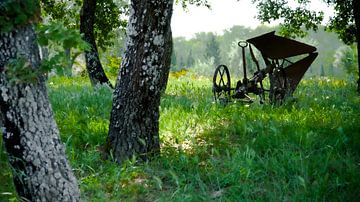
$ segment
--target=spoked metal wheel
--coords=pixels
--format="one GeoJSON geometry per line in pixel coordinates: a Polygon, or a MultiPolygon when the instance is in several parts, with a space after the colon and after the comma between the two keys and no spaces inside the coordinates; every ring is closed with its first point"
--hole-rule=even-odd
{"type": "Polygon", "coordinates": [[[228,68],[224,65],[221,65],[216,68],[213,78],[213,89],[214,97],[215,101],[229,101],[230,97],[231,86],[230,75],[228,68]]]}

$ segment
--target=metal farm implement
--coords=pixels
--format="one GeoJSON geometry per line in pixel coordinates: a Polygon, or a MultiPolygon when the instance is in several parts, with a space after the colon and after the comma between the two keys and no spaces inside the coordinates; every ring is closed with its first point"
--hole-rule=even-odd
{"type": "Polygon", "coordinates": [[[231,82],[229,68],[225,65],[219,65],[216,69],[213,78],[213,90],[215,101],[228,101],[232,99],[239,99],[252,102],[252,99],[249,95],[249,93],[260,96],[260,103],[264,103],[265,99],[265,93],[269,93],[269,99],[270,103],[282,103],[285,98],[292,95],[305,73],[317,56],[316,48],[312,46],[293,40],[275,35],[275,32],[271,32],[266,34],[237,43],[242,50],[243,79],[238,81],[235,88],[231,87],[231,82]],[[253,62],[255,62],[256,70],[252,77],[248,78],[248,70],[246,66],[245,48],[248,48],[253,62]],[[265,67],[261,69],[259,62],[256,58],[253,50],[253,46],[259,50],[264,61],[265,67]],[[269,77],[270,89],[264,89],[264,79],[269,77]],[[296,63],[292,61],[297,60],[296,63]]]}

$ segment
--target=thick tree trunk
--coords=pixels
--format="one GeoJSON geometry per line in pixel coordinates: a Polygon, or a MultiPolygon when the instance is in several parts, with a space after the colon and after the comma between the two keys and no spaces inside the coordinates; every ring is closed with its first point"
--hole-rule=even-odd
{"type": "Polygon", "coordinates": [[[95,39],[94,32],[95,13],[96,9],[96,0],[84,0],[80,15],[80,31],[83,35],[83,40],[87,42],[90,46],[90,50],[85,52],[86,66],[89,76],[91,82],[94,87],[98,84],[106,84],[113,88],[113,87],[106,75],[101,64],[95,39]]]}
{"type": "Polygon", "coordinates": [[[353,0],[353,10],[355,22],[356,28],[356,39],[357,43],[358,61],[358,68],[359,72],[358,77],[359,75],[358,81],[358,85],[357,90],[359,94],[360,92],[360,43],[359,45],[360,39],[360,0],[353,0]]]}
{"type": "Polygon", "coordinates": [[[32,84],[20,79],[26,75],[18,75],[19,81],[15,82],[9,76],[8,72],[15,71],[10,69],[9,60],[12,60],[21,58],[26,60],[28,65],[26,68],[29,73],[33,73],[39,66],[40,60],[38,47],[36,43],[36,37],[32,25],[28,25],[22,28],[17,28],[11,32],[0,34],[0,105],[4,128],[3,135],[3,140],[13,171],[14,183],[19,196],[30,201],[79,201],[79,191],[76,180],[73,174],[65,155],[64,147],[59,138],[59,132],[53,117],[53,113],[49,102],[43,76],[35,76],[34,80],[32,84]]]}
{"type": "Polygon", "coordinates": [[[159,153],[160,148],[159,141],[159,112],[160,98],[166,87],[171,62],[172,42],[172,36],[170,24],[172,13],[173,0],[158,0],[154,1],[142,0],[132,0],[130,6],[130,17],[127,30],[127,37],[126,48],[117,81],[116,87],[113,96],[113,102],[110,121],[109,135],[107,143],[117,162],[119,163],[135,155],[146,161],[150,157],[159,153]]]}

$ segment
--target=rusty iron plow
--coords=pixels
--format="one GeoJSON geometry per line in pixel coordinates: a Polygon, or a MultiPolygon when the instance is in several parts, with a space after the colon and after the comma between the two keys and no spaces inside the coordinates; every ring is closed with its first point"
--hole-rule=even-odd
{"type": "Polygon", "coordinates": [[[238,45],[241,49],[242,53],[242,70],[243,76],[242,80],[237,81],[235,88],[231,88],[231,79],[229,69],[226,65],[219,65],[216,69],[213,78],[213,92],[215,101],[224,101],[228,102],[232,99],[238,99],[243,101],[252,102],[251,94],[257,95],[260,99],[260,103],[263,103],[267,100],[265,94],[268,94],[269,102],[273,104],[281,104],[287,98],[292,96],[303,76],[318,55],[315,47],[298,41],[275,35],[275,31],[243,41],[239,41],[238,45]],[[250,57],[254,64],[255,68],[252,77],[248,78],[248,72],[246,61],[246,48],[250,53],[250,57]],[[255,55],[253,46],[259,51],[264,63],[260,64],[255,55]],[[265,68],[259,68],[262,64],[265,68]],[[266,83],[269,89],[265,89],[266,83]]]}

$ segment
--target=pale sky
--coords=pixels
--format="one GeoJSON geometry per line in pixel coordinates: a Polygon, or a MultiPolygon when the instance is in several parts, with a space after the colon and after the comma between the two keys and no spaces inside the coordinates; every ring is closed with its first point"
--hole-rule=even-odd
{"type": "MultiPolygon", "coordinates": [[[[190,39],[196,32],[215,32],[220,34],[225,29],[230,28],[235,25],[241,25],[253,28],[261,24],[255,17],[257,13],[256,6],[250,2],[252,0],[209,0],[212,7],[211,11],[205,7],[189,6],[188,11],[184,11],[180,5],[175,5],[172,20],[172,29],[174,37],[183,36],[190,39]]],[[[332,15],[333,11],[326,6],[321,0],[313,0],[311,7],[311,9],[320,10],[325,12],[325,19],[328,19],[328,16],[332,15]]]]}

